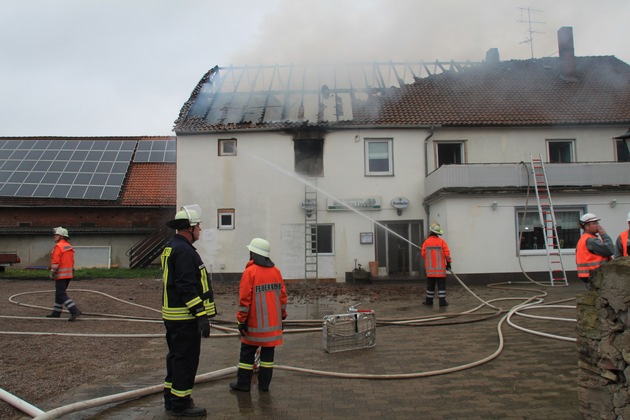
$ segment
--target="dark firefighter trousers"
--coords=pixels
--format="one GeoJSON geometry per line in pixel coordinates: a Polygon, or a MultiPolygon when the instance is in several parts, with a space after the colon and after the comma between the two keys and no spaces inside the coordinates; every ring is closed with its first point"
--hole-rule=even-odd
{"type": "Polygon", "coordinates": [[[446,277],[427,277],[427,281],[426,296],[427,299],[433,299],[435,295],[435,288],[437,282],[438,290],[438,298],[446,298],[446,277]]]}
{"type": "Polygon", "coordinates": [[[193,386],[199,363],[201,337],[196,320],[178,321],[172,321],[164,320],[168,350],[166,358],[166,373],[164,388],[165,406],[170,406],[175,410],[183,410],[189,407],[192,401],[191,396],[193,386]]]}
{"type": "Polygon", "coordinates": [[[61,280],[54,280],[55,284],[55,303],[53,311],[56,312],[61,312],[64,304],[71,314],[78,312],[75,302],[68,296],[67,292],[71,279],[63,279],[61,280]]]}
{"type": "MultiPolygon", "coordinates": [[[[239,359],[239,368],[237,374],[237,378],[239,385],[250,386],[255,360],[255,355],[259,346],[257,346],[241,343],[241,347],[239,359]],[[252,370],[242,368],[241,366],[251,366],[252,370]]],[[[258,367],[258,382],[260,387],[267,389],[270,384],[273,372],[273,366],[275,351],[275,347],[264,347],[260,346],[260,364],[258,367]]]]}

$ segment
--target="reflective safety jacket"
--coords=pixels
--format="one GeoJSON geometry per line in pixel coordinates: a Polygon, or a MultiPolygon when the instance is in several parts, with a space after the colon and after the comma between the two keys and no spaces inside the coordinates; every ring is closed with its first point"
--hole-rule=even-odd
{"type": "Polygon", "coordinates": [[[584,233],[579,240],[576,249],[576,257],[577,273],[579,278],[588,278],[593,270],[597,269],[603,264],[611,259],[610,256],[604,256],[598,255],[590,251],[587,246],[587,240],[593,239],[601,242],[599,238],[595,235],[584,233]]]}
{"type": "Polygon", "coordinates": [[[617,256],[622,257],[629,256],[628,251],[628,239],[630,230],[625,230],[620,234],[618,239],[617,242],[617,251],[619,255],[615,254],[616,258],[617,256]]]}
{"type": "Polygon", "coordinates": [[[204,264],[193,245],[182,236],[176,234],[163,251],[161,255],[161,262],[163,273],[163,291],[162,316],[164,320],[173,321],[195,320],[197,316],[207,315],[211,317],[216,315],[212,286],[204,264]]]}
{"type": "Polygon", "coordinates": [[[282,344],[282,321],[286,317],[287,297],[285,284],[279,270],[274,266],[263,266],[255,264],[251,259],[247,264],[240,281],[239,294],[239,305],[237,315],[238,322],[247,324],[247,331],[245,336],[241,337],[243,343],[256,346],[271,347],[282,344]]]}
{"type": "Polygon", "coordinates": [[[421,249],[421,254],[424,259],[426,274],[427,277],[446,277],[446,264],[451,262],[450,250],[447,244],[440,236],[436,235],[430,234],[424,242],[421,249]]]}
{"type": "Polygon", "coordinates": [[[71,244],[66,239],[62,237],[55,245],[52,252],[51,269],[55,280],[65,280],[73,278],[74,258],[74,250],[71,244]]]}

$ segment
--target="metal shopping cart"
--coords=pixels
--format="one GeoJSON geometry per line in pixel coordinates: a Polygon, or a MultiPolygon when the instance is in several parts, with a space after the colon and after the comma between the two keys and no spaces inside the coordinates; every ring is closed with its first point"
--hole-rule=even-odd
{"type": "Polygon", "coordinates": [[[373,310],[369,310],[357,309],[358,303],[348,309],[348,313],[344,314],[339,314],[324,316],[323,321],[322,338],[324,350],[329,353],[374,347],[376,340],[376,325],[375,314],[373,310]]]}

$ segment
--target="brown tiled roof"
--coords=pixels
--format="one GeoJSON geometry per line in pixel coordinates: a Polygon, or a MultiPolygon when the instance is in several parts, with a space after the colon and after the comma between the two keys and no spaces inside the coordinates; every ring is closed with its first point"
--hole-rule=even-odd
{"type": "Polygon", "coordinates": [[[120,206],[167,206],[176,204],[176,164],[172,163],[132,163],[130,167],[126,183],[123,187],[122,195],[119,199],[120,206]]]}
{"type": "Polygon", "coordinates": [[[175,128],[176,133],[238,130],[281,129],[295,128],[306,125],[335,128],[362,126],[382,127],[435,126],[538,126],[572,124],[630,124],[630,66],[613,56],[596,57],[574,57],[575,71],[574,77],[564,77],[560,67],[560,59],[555,57],[527,60],[514,60],[495,63],[488,62],[458,71],[448,71],[416,79],[415,83],[375,90],[367,99],[355,99],[352,103],[352,120],[313,123],[286,120],[280,121],[244,122],[240,124],[212,125],[199,116],[187,118],[186,113],[194,105],[200,90],[198,85],[181,112],[175,128]]]}

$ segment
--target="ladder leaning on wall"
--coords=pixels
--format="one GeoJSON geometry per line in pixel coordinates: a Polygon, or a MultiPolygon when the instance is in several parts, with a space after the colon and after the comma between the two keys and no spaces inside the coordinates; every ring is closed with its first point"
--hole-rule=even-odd
{"type": "Polygon", "coordinates": [[[540,155],[537,158],[530,154],[531,160],[531,169],[533,174],[539,214],[542,225],[542,227],[549,268],[550,282],[552,286],[561,285],[567,286],[568,282],[562,259],[561,244],[558,238],[557,227],[551,196],[544,164],[540,155]]]}
{"type": "Polygon", "coordinates": [[[317,197],[316,178],[310,178],[305,180],[305,197],[303,205],[305,212],[305,221],[304,225],[305,231],[305,256],[304,260],[305,278],[305,282],[314,282],[318,285],[318,257],[317,244],[318,240],[317,235],[317,197]]]}

